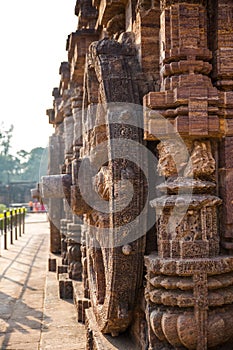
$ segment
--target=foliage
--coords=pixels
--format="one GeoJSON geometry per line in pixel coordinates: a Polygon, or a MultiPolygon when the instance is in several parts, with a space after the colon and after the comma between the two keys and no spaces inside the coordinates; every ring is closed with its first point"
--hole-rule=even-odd
{"type": "Polygon", "coordinates": [[[17,170],[17,165],[18,165],[13,156],[9,154],[10,147],[10,143],[12,136],[13,129],[13,125],[11,125],[9,129],[5,128],[3,122],[0,127],[0,178],[0,182],[6,183],[9,182],[9,178],[10,174],[14,174],[17,170]]]}
{"type": "Polygon", "coordinates": [[[5,212],[3,211],[7,209],[6,205],[0,203],[0,213],[1,213],[5,212]]]}
{"type": "Polygon", "coordinates": [[[10,153],[12,133],[13,132],[13,128],[12,124],[8,129],[5,128],[3,122],[0,126],[0,183],[4,184],[8,184],[9,182],[26,181],[39,181],[39,175],[40,163],[44,148],[40,147],[33,148],[30,152],[23,150],[18,151],[16,156],[12,156],[10,153]]]}
{"type": "Polygon", "coordinates": [[[41,158],[43,154],[44,150],[45,149],[41,147],[37,147],[33,149],[32,149],[30,153],[25,154],[25,158],[27,159],[24,163],[20,164],[22,165],[22,177],[21,175],[22,180],[33,181],[39,181],[39,171],[41,158]]]}
{"type": "Polygon", "coordinates": [[[10,141],[12,137],[13,127],[13,125],[12,124],[8,130],[5,129],[3,122],[1,125],[0,132],[0,154],[5,156],[9,154],[10,145],[10,141]]]}

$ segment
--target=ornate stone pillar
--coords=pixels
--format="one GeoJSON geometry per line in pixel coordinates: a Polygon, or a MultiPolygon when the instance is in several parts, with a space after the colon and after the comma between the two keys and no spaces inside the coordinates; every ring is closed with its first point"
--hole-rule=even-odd
{"type": "Polygon", "coordinates": [[[79,18],[78,30],[75,32],[70,34],[68,38],[67,45],[68,57],[70,65],[70,87],[72,87],[72,94],[70,99],[73,122],[72,146],[70,149],[70,162],[72,178],[71,195],[71,208],[73,215],[72,223],[68,223],[67,232],[68,267],[69,277],[73,279],[80,280],[82,275],[81,256],[81,233],[82,227],[81,213],[76,209],[82,207],[83,203],[80,197],[77,185],[78,183],[78,177],[80,154],[80,150],[82,146],[82,112],[83,90],[83,79],[86,54],[88,47],[93,40],[97,39],[97,33],[94,28],[94,19],[97,15],[96,9],[91,6],[91,1],[77,1],[76,10],[76,14],[79,18]]]}
{"type": "MultiPolygon", "coordinates": [[[[65,145],[64,154],[63,173],[67,174],[71,177],[71,163],[73,156],[73,144],[74,126],[74,122],[72,114],[71,102],[71,98],[73,91],[70,87],[70,68],[67,62],[67,76],[68,82],[63,93],[63,112],[64,118],[63,122],[64,126],[64,143],[65,145]]],[[[63,201],[64,211],[65,216],[61,221],[61,230],[60,232],[61,236],[62,258],[62,262],[64,265],[68,265],[68,248],[67,246],[68,242],[67,235],[68,229],[68,225],[72,223],[73,219],[72,211],[70,205],[71,204],[70,197],[70,189],[71,183],[70,181],[68,191],[69,193],[67,197],[68,200],[64,199],[63,201]]]]}
{"type": "Polygon", "coordinates": [[[219,1],[211,1],[209,5],[210,29],[210,46],[213,53],[213,67],[212,78],[218,90],[219,98],[219,114],[222,119],[222,124],[224,136],[220,141],[219,164],[219,192],[223,202],[221,213],[222,221],[220,229],[221,231],[221,240],[222,246],[229,255],[233,253],[233,194],[233,161],[232,157],[233,151],[233,125],[232,121],[233,113],[233,64],[232,60],[233,50],[233,37],[232,33],[233,19],[233,3],[230,1],[217,0],[219,1]]]}
{"type": "MultiPolygon", "coordinates": [[[[81,232],[82,220],[76,214],[72,214],[72,223],[68,224],[67,229],[67,246],[68,268],[69,278],[76,280],[81,280],[82,278],[81,250],[81,232]]],[[[73,120],[73,128],[72,151],[71,169],[72,179],[72,185],[71,190],[76,183],[78,175],[77,161],[79,158],[82,139],[81,118],[82,89],[83,88],[76,88],[73,95],[71,100],[72,102],[71,104],[73,120]]],[[[72,209],[72,201],[71,204],[71,211],[72,209]]]]}
{"type": "Polygon", "coordinates": [[[161,0],[160,33],[161,81],[161,92],[148,94],[144,100],[145,107],[149,107],[145,115],[145,125],[148,130],[147,139],[160,141],[158,148],[159,158],[158,171],[166,180],[156,188],[166,194],[150,202],[156,210],[158,252],[145,257],[147,272],[147,285],[145,293],[147,301],[147,317],[149,328],[150,350],[157,350],[163,346],[167,349],[192,349],[203,350],[213,347],[217,347],[231,339],[233,333],[229,323],[233,311],[232,306],[233,299],[231,295],[233,268],[233,257],[220,255],[220,230],[218,224],[218,207],[223,202],[218,196],[218,144],[224,132],[221,111],[221,96],[209,76],[212,70],[211,60],[212,56],[208,39],[207,13],[210,9],[210,2],[198,0],[188,1],[161,0]],[[158,113],[162,115],[163,119],[157,117],[158,113]]]}

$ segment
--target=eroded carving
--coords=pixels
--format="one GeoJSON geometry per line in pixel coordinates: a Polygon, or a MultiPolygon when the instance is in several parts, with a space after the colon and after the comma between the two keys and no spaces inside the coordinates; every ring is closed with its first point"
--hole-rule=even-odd
{"type": "Polygon", "coordinates": [[[215,160],[213,157],[211,150],[211,146],[210,141],[194,141],[193,150],[186,168],[185,167],[184,176],[187,177],[191,177],[203,179],[213,179],[212,175],[215,171],[216,166],[215,165],[215,160]]]}
{"type": "Polygon", "coordinates": [[[191,146],[191,153],[190,158],[185,145],[178,141],[174,140],[174,141],[165,140],[160,142],[157,148],[159,152],[159,156],[158,169],[159,175],[165,176],[166,178],[178,176],[191,177],[189,178],[213,180],[213,175],[216,168],[215,164],[215,160],[212,154],[210,141],[194,141],[192,146],[188,145],[189,149],[191,146]]]}
{"type": "Polygon", "coordinates": [[[95,177],[93,181],[94,188],[97,193],[105,200],[108,201],[110,197],[111,183],[111,172],[110,172],[108,167],[106,166],[102,167],[98,173],[95,177]]]}
{"type": "Polygon", "coordinates": [[[183,152],[184,148],[184,144],[183,144],[177,140],[163,140],[157,147],[159,154],[158,169],[159,175],[164,176],[167,178],[172,177],[178,176],[178,175],[183,168],[187,165],[188,159],[188,153],[183,152]]]}
{"type": "Polygon", "coordinates": [[[119,38],[120,34],[124,32],[125,30],[125,16],[122,12],[122,14],[116,15],[108,21],[106,28],[109,37],[117,40],[119,38]]]}

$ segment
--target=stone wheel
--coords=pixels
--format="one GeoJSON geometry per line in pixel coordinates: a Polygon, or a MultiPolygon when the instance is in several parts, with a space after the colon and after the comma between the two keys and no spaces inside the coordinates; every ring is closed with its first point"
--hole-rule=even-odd
{"type": "Polygon", "coordinates": [[[99,107],[94,111],[90,108],[85,116],[87,126],[91,120],[95,120],[95,126],[86,137],[89,141],[90,149],[86,148],[86,155],[92,154],[89,161],[99,170],[94,179],[95,190],[108,207],[109,211],[101,212],[99,208],[87,213],[85,218],[88,229],[86,236],[88,280],[92,307],[100,330],[104,333],[110,333],[115,336],[127,329],[132,320],[134,307],[137,302],[138,293],[142,283],[142,279],[146,229],[141,213],[146,206],[146,174],[140,165],[146,164],[146,159],[143,155],[140,147],[143,143],[142,116],[142,109],[139,96],[141,85],[141,79],[136,88],[132,88],[135,83],[135,72],[139,73],[138,78],[141,77],[140,67],[134,47],[127,40],[121,44],[113,40],[104,39],[91,45],[89,49],[88,61],[86,65],[86,98],[85,102],[87,106],[91,101],[98,101],[99,107]],[[112,75],[113,67],[120,67],[117,72],[117,79],[112,75]],[[117,198],[121,198],[124,208],[117,202],[117,198]],[[119,228],[120,233],[115,235],[115,228],[119,228]],[[126,196],[130,192],[132,197],[126,196]],[[103,150],[100,145],[104,145],[103,150]]]}
{"type": "Polygon", "coordinates": [[[132,243],[130,246],[132,250],[129,255],[124,255],[123,250],[129,248],[128,246],[112,248],[89,247],[87,251],[88,270],[90,294],[92,304],[99,328],[104,333],[111,333],[113,337],[127,329],[132,320],[134,304],[136,303],[137,293],[141,283],[143,264],[144,238],[140,238],[132,243]]]}
{"type": "MultiPolygon", "coordinates": [[[[97,212],[92,212],[94,230],[90,228],[87,234],[87,252],[88,274],[91,301],[98,325],[100,329],[103,333],[110,333],[114,336],[126,330],[132,321],[134,307],[137,300],[138,292],[142,282],[143,262],[145,246],[145,219],[140,214],[145,206],[145,187],[141,185],[145,183],[145,177],[140,168],[131,161],[126,159],[111,160],[97,175],[97,186],[98,194],[109,204],[109,208],[115,208],[116,204],[116,193],[120,193],[123,198],[130,184],[122,181],[122,175],[128,174],[128,179],[132,187],[132,198],[126,206],[118,211],[109,211],[109,214],[97,212]]],[[[108,148],[111,152],[111,143],[108,148]]]]}

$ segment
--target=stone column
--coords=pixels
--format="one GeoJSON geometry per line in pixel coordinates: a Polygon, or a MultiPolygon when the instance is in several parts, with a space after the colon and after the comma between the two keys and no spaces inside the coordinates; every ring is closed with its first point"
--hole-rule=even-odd
{"type": "MultiPolygon", "coordinates": [[[[60,228],[60,220],[62,216],[62,211],[63,209],[62,204],[62,200],[58,198],[51,198],[47,199],[48,203],[48,213],[50,225],[50,251],[53,253],[60,253],[61,249],[60,228]]],[[[59,174],[61,165],[63,160],[61,158],[62,148],[61,150],[62,144],[62,136],[54,134],[49,139],[49,170],[48,174],[51,175],[59,174]]]]}
{"type": "MultiPolygon", "coordinates": [[[[208,3],[202,0],[185,1],[161,0],[160,35],[161,92],[148,94],[144,99],[144,105],[149,108],[145,115],[145,124],[148,129],[148,139],[160,141],[157,148],[159,155],[158,171],[166,180],[157,189],[165,194],[150,203],[156,208],[158,253],[152,254],[145,258],[147,270],[147,285],[145,293],[147,301],[147,317],[149,328],[150,349],[156,350],[164,346],[168,349],[183,348],[202,350],[222,344],[230,339],[233,333],[227,323],[232,316],[232,307],[225,307],[233,302],[233,298],[227,299],[229,290],[226,286],[228,275],[233,276],[233,257],[220,256],[220,231],[218,225],[218,207],[222,202],[218,195],[218,143],[223,136],[220,95],[210,78],[212,52],[209,46],[210,27],[207,23],[208,3]],[[217,290],[224,297],[220,298],[215,294],[217,290]],[[222,281],[218,286],[213,280],[222,281]],[[158,114],[164,117],[159,119],[158,114]]],[[[224,221],[224,216],[220,219],[224,221]]]]}
{"type": "MultiPolygon", "coordinates": [[[[73,124],[73,131],[72,140],[70,137],[69,164],[72,176],[71,197],[71,206],[73,214],[73,222],[68,224],[67,238],[68,252],[69,276],[74,279],[80,280],[82,272],[81,263],[81,224],[82,226],[81,213],[76,210],[84,205],[78,190],[78,170],[80,159],[80,150],[82,146],[82,112],[83,90],[83,80],[86,51],[92,40],[96,39],[96,33],[94,29],[90,28],[83,28],[77,30],[75,33],[71,33],[68,39],[67,47],[70,66],[70,85],[72,93],[70,99],[70,106],[72,114],[73,124]]],[[[93,16],[92,10],[89,14],[89,21],[93,16]]],[[[85,11],[80,14],[82,17],[87,9],[85,6],[85,11]]],[[[78,11],[78,5],[75,11],[78,11]]],[[[96,10],[94,12],[96,15],[96,10]]]]}
{"type": "Polygon", "coordinates": [[[222,220],[221,227],[221,243],[226,252],[232,255],[233,249],[233,163],[233,125],[232,121],[233,113],[233,64],[232,60],[233,50],[233,37],[232,33],[233,19],[233,3],[228,1],[219,0],[210,2],[209,6],[210,28],[210,46],[213,53],[213,67],[212,78],[216,87],[218,88],[219,100],[219,114],[223,119],[222,124],[224,136],[220,142],[219,165],[219,192],[223,202],[221,213],[222,220]]]}
{"type": "MultiPolygon", "coordinates": [[[[73,143],[74,125],[74,121],[72,115],[71,102],[71,98],[73,91],[68,85],[63,94],[63,104],[64,122],[63,120],[64,126],[64,142],[65,144],[64,155],[63,172],[71,177],[71,163],[73,156],[73,143]]],[[[70,188],[71,184],[70,182],[68,191],[69,193],[67,198],[63,200],[64,210],[65,215],[61,222],[61,236],[62,258],[62,262],[64,265],[68,265],[68,258],[67,235],[68,225],[72,223],[73,217],[72,211],[70,205],[71,204],[70,199],[70,188]]],[[[70,74],[69,77],[70,80],[70,74]]]]}
{"type": "MultiPolygon", "coordinates": [[[[67,243],[68,271],[70,279],[78,280],[82,279],[81,249],[81,228],[82,222],[81,218],[72,212],[72,223],[69,223],[67,227],[67,243]]],[[[71,167],[72,181],[72,187],[75,186],[78,180],[78,173],[77,162],[80,156],[80,150],[82,143],[82,129],[81,122],[82,116],[82,111],[81,107],[82,103],[82,87],[78,88],[78,86],[73,92],[71,100],[71,104],[73,123],[72,153],[71,167]]],[[[71,209],[73,204],[71,200],[71,209]]]]}

